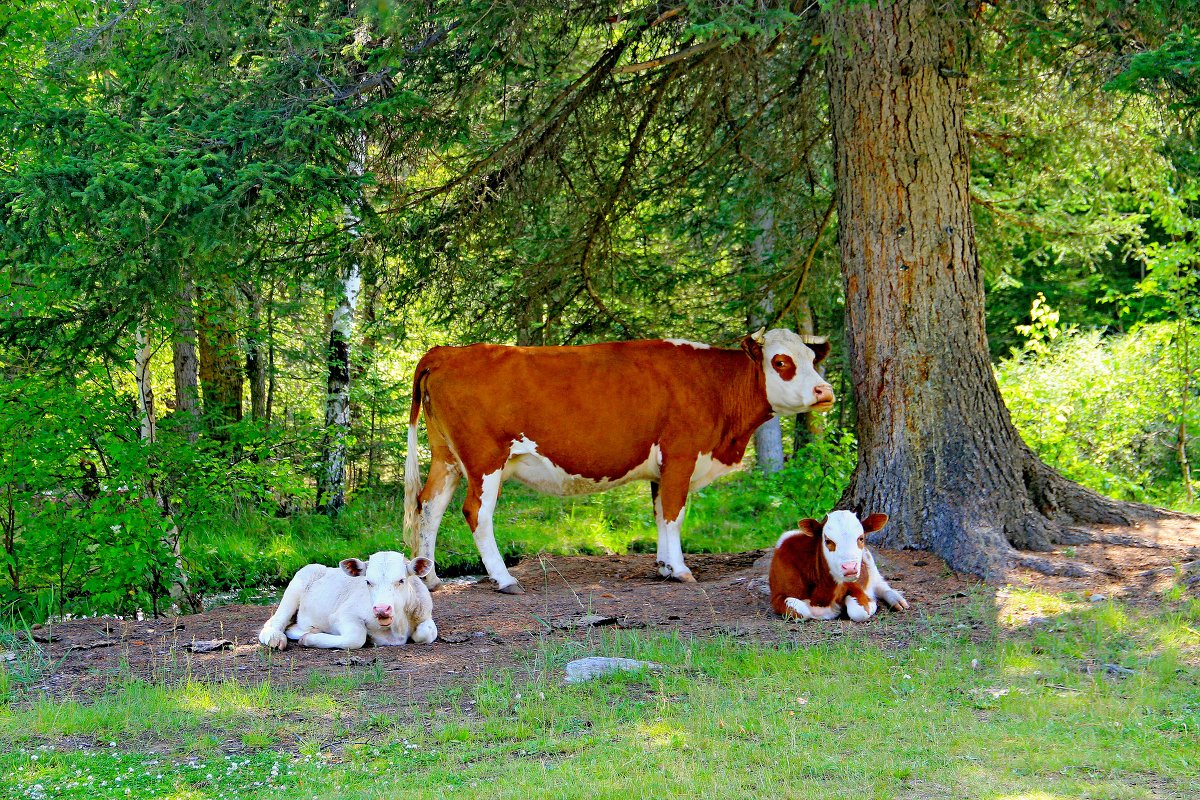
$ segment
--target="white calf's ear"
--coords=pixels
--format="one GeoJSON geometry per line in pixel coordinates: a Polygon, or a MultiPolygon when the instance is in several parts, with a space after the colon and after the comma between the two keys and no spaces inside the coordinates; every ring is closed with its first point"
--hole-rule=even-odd
{"type": "Polygon", "coordinates": [[[418,577],[424,577],[433,569],[433,561],[427,558],[419,557],[409,562],[409,573],[418,577]]]}
{"type": "Polygon", "coordinates": [[[349,575],[355,577],[362,575],[366,570],[368,564],[357,558],[348,558],[340,561],[340,566],[343,571],[349,575]]]}
{"type": "Polygon", "coordinates": [[[888,515],[883,513],[872,513],[861,520],[862,525],[865,533],[871,533],[879,530],[883,528],[889,519],[888,515]]]}

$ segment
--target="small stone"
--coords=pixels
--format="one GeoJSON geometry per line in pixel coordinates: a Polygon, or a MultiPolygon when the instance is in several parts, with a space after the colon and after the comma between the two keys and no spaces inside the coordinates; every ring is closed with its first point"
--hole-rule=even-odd
{"type": "Polygon", "coordinates": [[[978,659],[972,659],[970,665],[972,669],[978,670],[980,667],[980,663],[978,659]]]}
{"type": "Polygon", "coordinates": [[[589,681],[596,678],[620,672],[661,671],[665,667],[657,663],[625,658],[597,657],[586,657],[569,662],[566,666],[565,682],[574,684],[589,681]]]}
{"type": "Polygon", "coordinates": [[[226,639],[213,639],[211,640],[194,640],[188,645],[188,649],[192,652],[197,653],[207,653],[233,648],[233,641],[226,639]]]}
{"type": "Polygon", "coordinates": [[[1105,601],[1108,598],[1103,594],[1096,593],[1090,595],[1088,599],[1092,603],[1097,603],[1105,601]]]}

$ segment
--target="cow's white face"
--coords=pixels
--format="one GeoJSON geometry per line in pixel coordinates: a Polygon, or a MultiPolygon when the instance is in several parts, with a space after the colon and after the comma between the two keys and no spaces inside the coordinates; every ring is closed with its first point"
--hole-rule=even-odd
{"type": "MultiPolygon", "coordinates": [[[[773,329],[760,338],[751,337],[747,340],[759,346],[766,382],[767,400],[775,413],[783,415],[815,411],[828,411],[834,403],[834,394],[831,386],[821,377],[816,368],[829,352],[828,342],[806,345],[799,335],[787,329],[773,329]]],[[[753,353],[754,345],[750,344],[747,351],[753,353]]]]}
{"type": "Polygon", "coordinates": [[[881,529],[888,519],[886,514],[871,514],[861,522],[851,511],[834,511],[829,514],[822,527],[822,552],[831,575],[838,582],[857,581],[862,569],[866,534],[881,529]]]}
{"type": "Polygon", "coordinates": [[[342,560],[339,565],[348,575],[364,578],[370,596],[372,613],[378,625],[382,628],[390,627],[396,615],[407,606],[412,590],[412,581],[427,574],[433,567],[432,561],[426,558],[408,560],[401,552],[383,551],[373,554],[366,563],[354,558],[342,560]]]}

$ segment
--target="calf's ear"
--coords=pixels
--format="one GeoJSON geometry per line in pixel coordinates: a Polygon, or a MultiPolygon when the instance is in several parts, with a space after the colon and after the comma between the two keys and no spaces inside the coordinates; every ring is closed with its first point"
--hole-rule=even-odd
{"type": "Polygon", "coordinates": [[[418,577],[424,577],[433,569],[433,561],[427,558],[419,557],[412,560],[409,564],[409,573],[418,577]]]}
{"type": "Polygon", "coordinates": [[[362,575],[366,570],[368,564],[357,558],[348,558],[340,561],[340,566],[343,571],[349,575],[355,577],[362,575]]]}
{"type": "Polygon", "coordinates": [[[888,515],[883,513],[872,513],[861,520],[865,534],[877,531],[883,528],[889,519],[888,515]]]}
{"type": "Polygon", "coordinates": [[[820,537],[823,533],[823,523],[811,518],[806,518],[799,521],[796,528],[804,535],[820,537]]]}

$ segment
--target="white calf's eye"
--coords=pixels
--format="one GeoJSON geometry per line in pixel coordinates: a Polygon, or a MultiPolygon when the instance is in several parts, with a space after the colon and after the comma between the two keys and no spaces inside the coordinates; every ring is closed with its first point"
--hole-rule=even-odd
{"type": "Polygon", "coordinates": [[[367,587],[371,587],[374,585],[372,581],[368,580],[365,581],[367,587]]]}

